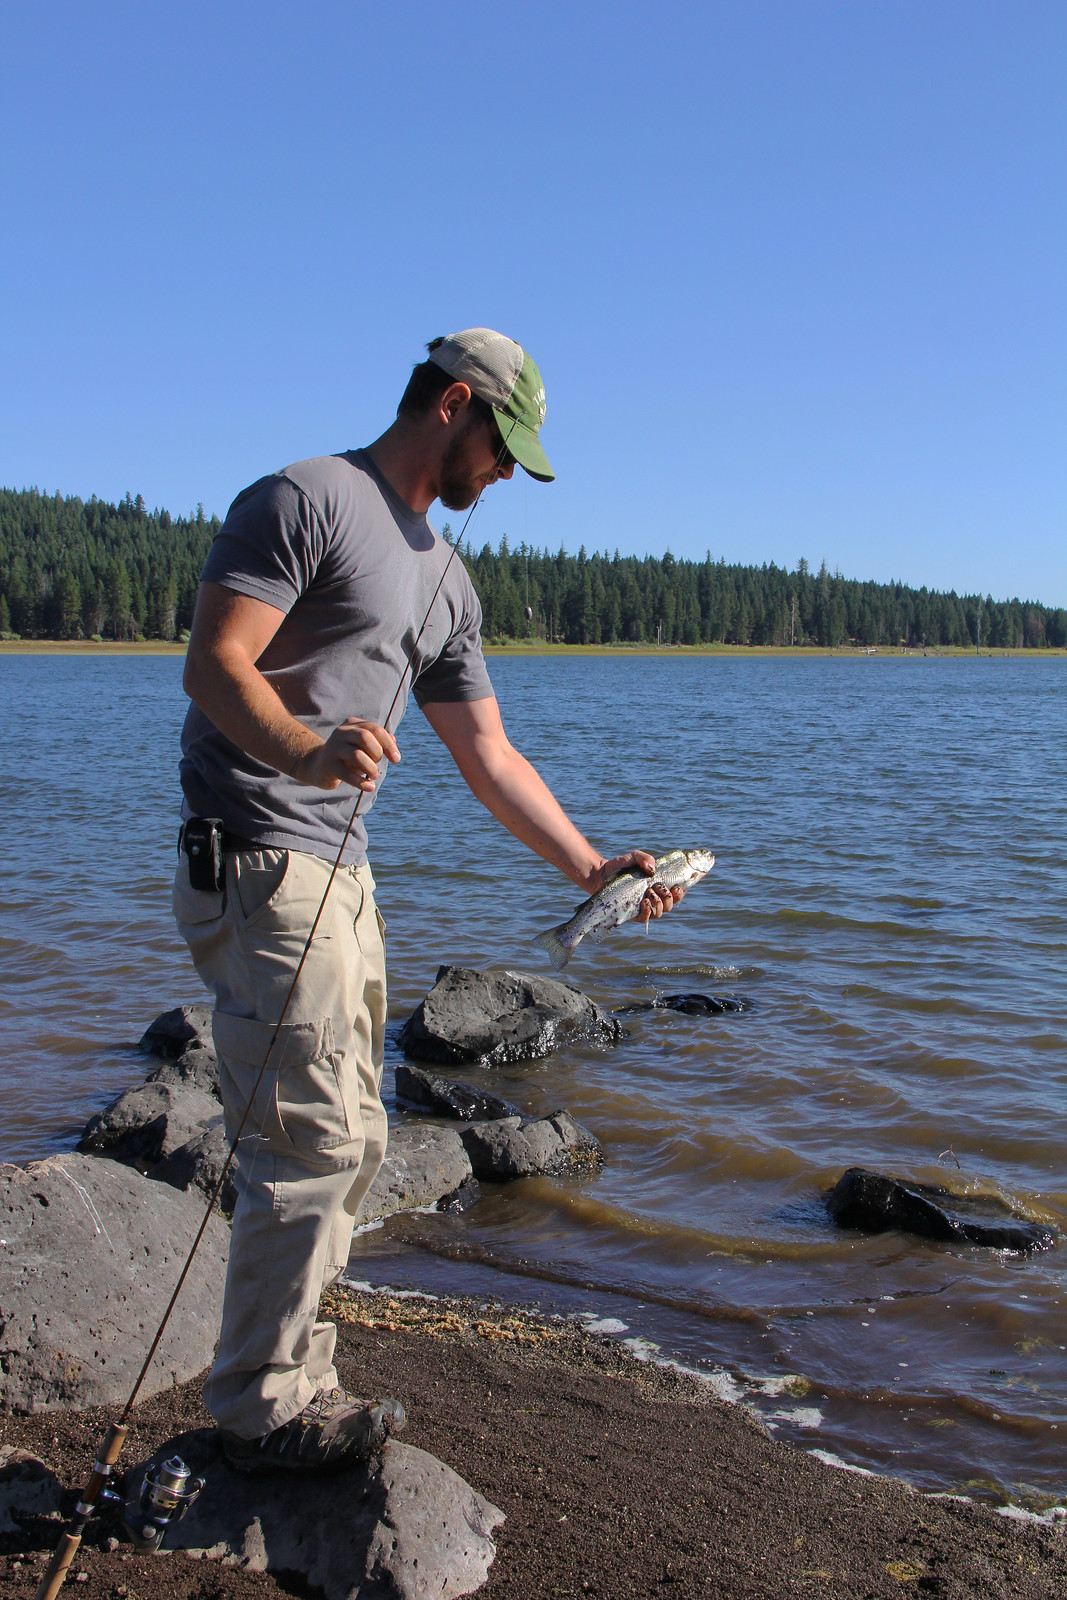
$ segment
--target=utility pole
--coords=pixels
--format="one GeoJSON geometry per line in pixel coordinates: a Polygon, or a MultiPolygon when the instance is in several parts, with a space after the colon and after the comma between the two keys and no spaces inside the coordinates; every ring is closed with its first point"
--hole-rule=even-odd
{"type": "Polygon", "coordinates": [[[791,625],[790,644],[792,648],[795,643],[796,615],[797,611],[797,601],[796,594],[793,592],[791,607],[791,625]]]}

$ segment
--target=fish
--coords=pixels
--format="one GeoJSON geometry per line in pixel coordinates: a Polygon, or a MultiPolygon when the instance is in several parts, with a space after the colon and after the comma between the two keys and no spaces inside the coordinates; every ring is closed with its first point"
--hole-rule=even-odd
{"type": "Polygon", "coordinates": [[[567,963],[581,939],[587,935],[598,943],[607,931],[637,917],[644,896],[654,882],[669,888],[680,886],[689,887],[700,881],[713,867],[716,858],[709,850],[699,848],[687,850],[676,849],[656,858],[654,875],[650,876],[637,868],[627,869],[619,873],[580,906],[569,920],[536,936],[535,943],[545,950],[556,969],[561,970],[567,963]]]}

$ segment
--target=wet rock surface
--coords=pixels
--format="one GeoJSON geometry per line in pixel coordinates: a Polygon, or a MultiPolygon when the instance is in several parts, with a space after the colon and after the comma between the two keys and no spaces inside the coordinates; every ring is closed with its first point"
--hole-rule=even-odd
{"type": "Polygon", "coordinates": [[[405,1104],[428,1110],[434,1114],[466,1121],[495,1119],[522,1114],[518,1107],[503,1099],[469,1084],[449,1079],[400,1062],[395,1069],[396,1097],[405,1104]]]}
{"type": "Polygon", "coordinates": [[[410,1057],[450,1065],[469,1063],[492,1066],[546,1057],[566,1040],[607,1044],[619,1041],[622,1026],[575,987],[555,979],[498,968],[482,970],[443,965],[430,992],[399,1031],[399,1044],[410,1057]]]}
{"type": "Polygon", "coordinates": [[[386,1157],[356,1217],[356,1226],[378,1220],[400,1211],[426,1205],[431,1206],[460,1189],[472,1178],[472,1165],[457,1131],[426,1123],[407,1123],[390,1129],[386,1157]]]}
{"type": "Polygon", "coordinates": [[[668,1009],[690,1015],[716,1015],[745,1013],[755,1009],[755,1002],[746,997],[729,995],[716,996],[697,993],[684,993],[660,996],[651,1001],[635,1003],[617,1010],[614,1015],[629,1015],[656,1009],[668,1009]]]}
{"type": "Polygon", "coordinates": [[[460,1135],[476,1178],[502,1181],[537,1175],[555,1176],[598,1172],[604,1165],[603,1151],[594,1136],[564,1110],[543,1118],[524,1118],[517,1116],[465,1126],[460,1135]]]}
{"type": "Polygon", "coordinates": [[[183,1550],[193,1557],[239,1565],[251,1571],[297,1574],[329,1600],[450,1600],[482,1587],[496,1552],[493,1532],[505,1515],[434,1455],[394,1440],[364,1468],[308,1476],[282,1471],[245,1476],[232,1470],[223,1460],[215,1431],[203,1429],[174,1437],[128,1475],[135,1496],[147,1469],[175,1454],[207,1482],[183,1520],[168,1529],[163,1550],[183,1550]]]}
{"type": "Polygon", "coordinates": [[[1053,1228],[1016,1216],[994,1197],[960,1197],[938,1186],[907,1182],[855,1166],[847,1170],[826,1197],[829,1213],[838,1226],[872,1232],[899,1230],[936,1240],[980,1245],[992,1248],[1019,1251],[1053,1248],[1058,1239],[1053,1228]]]}
{"type": "Polygon", "coordinates": [[[211,1026],[212,1007],[209,1002],[186,1003],[164,1011],[152,1022],[139,1041],[139,1047],[147,1053],[170,1058],[181,1056],[191,1045],[213,1050],[211,1026]]]}
{"type": "MultiPolygon", "coordinates": [[[[0,1408],[28,1412],[58,1408],[76,1409],[125,1402],[145,1355],[146,1331],[158,1326],[203,1215],[203,1198],[152,1183],[118,1162],[73,1154],[51,1157],[24,1167],[0,1166],[0,1236],[4,1241],[3,1321],[0,1330],[0,1408]]],[[[202,1372],[212,1360],[219,1324],[229,1233],[221,1218],[211,1217],[178,1303],[141,1391],[148,1396],[202,1372]]]]}
{"type": "Polygon", "coordinates": [[[221,1107],[216,1099],[188,1083],[148,1082],[123,1093],[87,1123],[78,1147],[82,1153],[103,1154],[136,1167],[144,1172],[222,1120],[221,1107]]]}

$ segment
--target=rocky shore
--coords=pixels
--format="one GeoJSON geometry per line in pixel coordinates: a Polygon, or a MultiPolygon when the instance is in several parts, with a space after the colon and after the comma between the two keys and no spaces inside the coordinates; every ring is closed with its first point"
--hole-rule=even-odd
{"type": "MultiPolygon", "coordinates": [[[[539,1600],[543,1597],[751,1597],[826,1596],[839,1600],[925,1595],[951,1600],[1052,1600],[1067,1591],[1067,1539],[1053,1529],[1014,1520],[966,1501],[922,1496],[896,1480],[841,1472],[770,1438],[743,1409],[726,1405],[686,1374],[636,1361],[615,1342],[584,1333],[574,1321],[543,1321],[503,1305],[362,1294],[341,1287],[327,1308],[339,1323],[339,1364],[343,1382],[369,1393],[387,1389],[402,1399],[411,1417],[404,1444],[446,1464],[506,1518],[493,1532],[497,1553],[481,1593],[488,1600],[539,1600]]],[[[81,1482],[109,1415],[100,1410],[3,1417],[3,1444],[38,1456],[46,1465],[16,1480],[17,1467],[0,1468],[0,1505],[9,1504],[17,1481],[35,1508],[0,1522],[0,1595],[30,1596],[58,1533],[57,1510],[70,1508],[69,1486],[81,1482]]],[[[135,1555],[104,1520],[77,1556],[71,1592],[90,1600],[240,1600],[319,1595],[322,1591],[292,1568],[262,1575],[232,1561],[135,1555]]],[[[165,1440],[209,1425],[195,1380],[137,1407],[126,1452],[131,1461],[144,1459],[165,1440]]],[[[220,1471],[208,1466],[204,1497],[225,1492],[220,1471]]],[[[294,1525],[292,1505],[280,1518],[294,1525]]]]}
{"type": "MultiPolygon", "coordinates": [[[[409,1428],[371,1468],[305,1484],[238,1477],[222,1461],[198,1390],[218,1329],[233,1190],[225,1183],[179,1306],[142,1390],[123,1457],[130,1511],[146,1468],[177,1449],[207,1485],[183,1523],[168,1530],[166,1555],[137,1555],[123,1532],[121,1500],[93,1523],[71,1580],[83,1596],[203,1600],[281,1594],[353,1600],[462,1595],[827,1595],[1050,1596],[1067,1593],[1067,1545],[1062,1522],[1048,1527],[948,1497],[923,1497],[894,1480],[838,1471],[771,1438],[744,1409],[723,1405],[697,1377],[641,1360],[569,1320],[545,1320],[495,1304],[361,1293],[344,1284],[327,1292],[325,1312],[340,1324],[338,1364],[345,1385],[361,1394],[394,1394],[408,1408],[409,1428]]],[[[208,1008],[193,1004],[162,1013],[143,1036],[147,1076],[87,1122],[78,1152],[0,1171],[0,1598],[31,1594],[106,1428],[124,1401],[222,1169],[225,1147],[208,1008]]],[[[599,1143],[563,1108],[535,1119],[485,1088],[433,1071],[540,1058],[569,1038],[618,1045],[623,1027],[568,984],[528,974],[446,967],[399,1035],[412,1062],[396,1069],[397,1100],[415,1115],[391,1131],[389,1155],[356,1220],[369,1223],[418,1205],[460,1209],[477,1202],[480,1183],[594,1171],[604,1162],[599,1143]]],[[[940,1227],[931,1198],[895,1186],[886,1226],[920,1208],[924,1228],[940,1227]]],[[[844,1175],[869,1206],[880,1196],[878,1174],[844,1175]]],[[[717,997],[675,996],[677,1002],[720,1006],[717,997]]]]}

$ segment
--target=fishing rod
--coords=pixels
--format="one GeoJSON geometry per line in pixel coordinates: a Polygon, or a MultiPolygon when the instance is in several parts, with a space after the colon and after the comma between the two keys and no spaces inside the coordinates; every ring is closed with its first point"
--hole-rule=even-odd
{"type": "MultiPolygon", "coordinates": [[[[110,1423],[87,1482],[36,1591],[35,1600],[55,1600],[81,1542],[85,1528],[102,1493],[109,1488],[128,1430],[128,1419],[185,1282],[231,1166],[286,1017],[366,792],[361,789],[355,802],[279,1016],[235,1134],[210,1195],[207,1206],[174,1289],[118,1421],[110,1423]]],[[[452,547],[402,671],[383,725],[387,728],[398,703],[405,680],[449,570],[481,501],[487,482],[477,496],[452,547]]],[[[188,1495],[169,1495],[177,1504],[164,1508],[159,1529],[160,1542],[169,1515],[180,1516],[197,1491],[188,1495]]],[[[490,478],[503,466],[508,454],[508,440],[517,424],[517,418],[502,438],[490,478]]],[[[265,1106],[257,1131],[261,1132],[265,1106]]]]}

